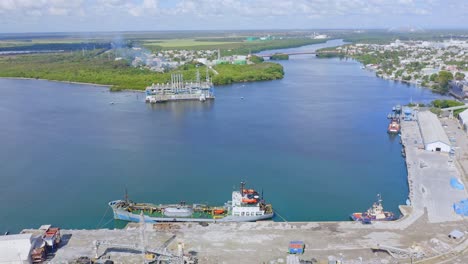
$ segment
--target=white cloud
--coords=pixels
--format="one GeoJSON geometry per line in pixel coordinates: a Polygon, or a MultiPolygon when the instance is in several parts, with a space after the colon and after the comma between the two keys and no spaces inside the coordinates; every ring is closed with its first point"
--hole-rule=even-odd
{"type": "MultiPolygon", "coordinates": [[[[89,14],[94,10],[107,10],[108,15],[116,11],[124,11],[134,16],[149,16],[158,13],[169,15],[174,14],[194,14],[198,16],[213,16],[226,15],[249,16],[288,16],[303,15],[308,16],[313,15],[362,14],[385,14],[397,13],[420,14],[422,9],[426,11],[422,13],[431,13],[433,4],[444,0],[432,1],[402,0],[308,0],[185,0],[176,1],[175,7],[160,8],[160,0],[36,0],[0,0],[0,12],[18,12],[39,11],[45,15],[69,15],[78,9],[87,10],[89,14]]],[[[461,2],[459,6],[467,6],[461,2]]]]}
{"type": "Polygon", "coordinates": [[[132,3],[127,6],[129,7],[128,12],[133,16],[140,16],[149,15],[153,15],[157,13],[159,9],[159,5],[158,0],[143,0],[140,4],[136,4],[132,3]]]}
{"type": "MultiPolygon", "coordinates": [[[[34,19],[62,23],[65,29],[68,21],[85,21],[89,24],[93,22],[98,27],[102,25],[112,29],[118,26],[129,28],[133,25],[138,29],[150,24],[158,28],[208,28],[218,28],[222,27],[229,28],[248,27],[253,28],[264,27],[292,27],[291,21],[296,21],[296,25],[307,28],[307,25],[324,27],[340,24],[344,26],[352,26],[349,22],[359,25],[363,25],[362,20],[369,28],[375,25],[398,24],[402,20],[421,21],[425,19],[434,25],[450,20],[452,25],[462,25],[467,23],[468,0],[0,0],[0,21],[15,21],[19,26],[23,23],[25,27],[32,24],[34,19]],[[80,19],[73,20],[74,16],[80,19]],[[457,17],[460,22],[456,22],[457,17]],[[322,21],[320,25],[316,23],[322,21]]],[[[86,26],[92,30],[93,26],[86,26]]]]}
{"type": "Polygon", "coordinates": [[[10,12],[22,14],[49,15],[68,15],[73,12],[77,12],[84,8],[84,0],[75,0],[71,1],[65,0],[0,0],[0,13],[5,13],[10,12]]]}

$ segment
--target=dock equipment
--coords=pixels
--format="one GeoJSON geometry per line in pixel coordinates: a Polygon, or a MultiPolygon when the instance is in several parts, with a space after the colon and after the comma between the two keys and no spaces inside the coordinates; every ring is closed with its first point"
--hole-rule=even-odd
{"type": "Polygon", "coordinates": [[[303,241],[291,241],[289,244],[289,253],[292,254],[303,254],[304,252],[305,245],[303,241]]]}
{"type": "Polygon", "coordinates": [[[418,259],[424,257],[425,253],[418,250],[408,249],[403,249],[395,247],[379,244],[378,244],[370,249],[375,250],[380,250],[388,252],[391,256],[397,259],[406,259],[404,258],[418,259]]]}

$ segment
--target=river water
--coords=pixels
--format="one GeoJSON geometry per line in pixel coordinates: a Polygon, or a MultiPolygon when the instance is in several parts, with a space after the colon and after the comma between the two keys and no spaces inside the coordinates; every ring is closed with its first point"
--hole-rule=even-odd
{"type": "MultiPolygon", "coordinates": [[[[143,94],[130,92],[112,93],[101,87],[34,80],[0,79],[0,232],[13,231],[48,223],[66,228],[80,228],[113,227],[112,215],[107,206],[108,201],[122,198],[126,187],[131,200],[160,203],[186,201],[221,205],[230,198],[231,192],[243,179],[251,186],[264,191],[265,198],[288,221],[321,221],[346,220],[351,212],[366,210],[375,199],[377,193],[382,193],[385,209],[397,211],[397,206],[404,203],[408,194],[405,165],[400,153],[399,137],[391,138],[385,133],[388,122],[386,115],[393,105],[410,101],[428,102],[439,96],[425,89],[376,78],[374,73],[362,70],[359,63],[352,60],[318,59],[311,55],[297,55],[284,62],[285,79],[217,87],[215,102],[188,102],[145,105],[143,94]]],[[[297,48],[292,51],[307,51],[341,42],[333,42],[297,48]]]]}

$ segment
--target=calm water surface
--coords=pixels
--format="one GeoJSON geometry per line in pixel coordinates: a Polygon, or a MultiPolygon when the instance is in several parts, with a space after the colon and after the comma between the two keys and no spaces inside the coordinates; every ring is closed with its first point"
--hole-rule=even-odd
{"type": "MultiPolygon", "coordinates": [[[[404,162],[400,154],[399,138],[389,138],[386,132],[387,122],[386,115],[393,105],[413,100],[426,102],[439,97],[428,90],[376,78],[374,73],[362,70],[359,63],[350,60],[318,59],[311,55],[302,55],[283,62],[286,75],[282,80],[217,87],[215,102],[194,102],[145,105],[143,95],[138,93],[109,93],[106,88],[44,81],[0,79],[0,233],[49,223],[66,228],[95,228],[107,222],[106,227],[113,227],[111,211],[107,209],[107,201],[122,198],[126,187],[132,200],[161,203],[185,201],[221,204],[230,199],[231,191],[242,180],[264,192],[266,198],[287,221],[326,220],[346,220],[350,213],[367,209],[380,192],[387,209],[397,211],[397,206],[405,202],[408,192],[404,162]]],[[[292,50],[312,50],[325,44],[319,44],[292,50]]]]}

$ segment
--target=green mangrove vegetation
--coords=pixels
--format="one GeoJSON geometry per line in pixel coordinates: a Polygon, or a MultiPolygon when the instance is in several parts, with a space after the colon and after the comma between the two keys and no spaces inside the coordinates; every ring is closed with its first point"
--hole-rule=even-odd
{"type": "Polygon", "coordinates": [[[289,55],[287,54],[280,53],[277,53],[273,54],[271,57],[270,55],[270,60],[287,60],[289,59],[289,55]]]}
{"type": "Polygon", "coordinates": [[[218,65],[214,67],[220,74],[213,76],[213,83],[218,85],[229,84],[237,82],[243,82],[260,81],[280,79],[284,77],[284,73],[282,65],[274,63],[265,62],[265,63],[246,65],[224,64],[218,65]]]}
{"type": "MultiPolygon", "coordinates": [[[[183,72],[185,80],[195,80],[196,76],[197,66],[195,63],[188,63],[171,72],[161,73],[156,73],[147,69],[132,67],[126,60],[116,60],[112,53],[102,53],[102,50],[94,50],[85,52],[80,51],[63,53],[49,54],[39,54],[8,56],[0,56],[0,77],[14,77],[44,79],[71,82],[78,82],[111,85],[113,90],[131,89],[138,90],[143,90],[147,86],[153,83],[164,83],[170,81],[170,76],[172,72],[183,72]]],[[[213,67],[219,74],[215,75],[214,71],[209,72],[215,85],[226,84],[237,82],[243,82],[278,79],[282,78],[284,74],[282,65],[273,63],[260,63],[248,65],[218,65],[213,67]]],[[[206,70],[205,66],[199,65],[199,70],[203,75],[206,70]]]]}
{"type": "MultiPolygon", "coordinates": [[[[454,100],[442,99],[437,99],[439,100],[435,100],[430,103],[430,111],[438,115],[439,115],[443,112],[442,111],[441,109],[446,108],[466,105],[462,102],[454,100]]],[[[462,109],[460,109],[454,110],[454,114],[456,117],[460,113],[467,109],[465,108],[462,109]]]]}

